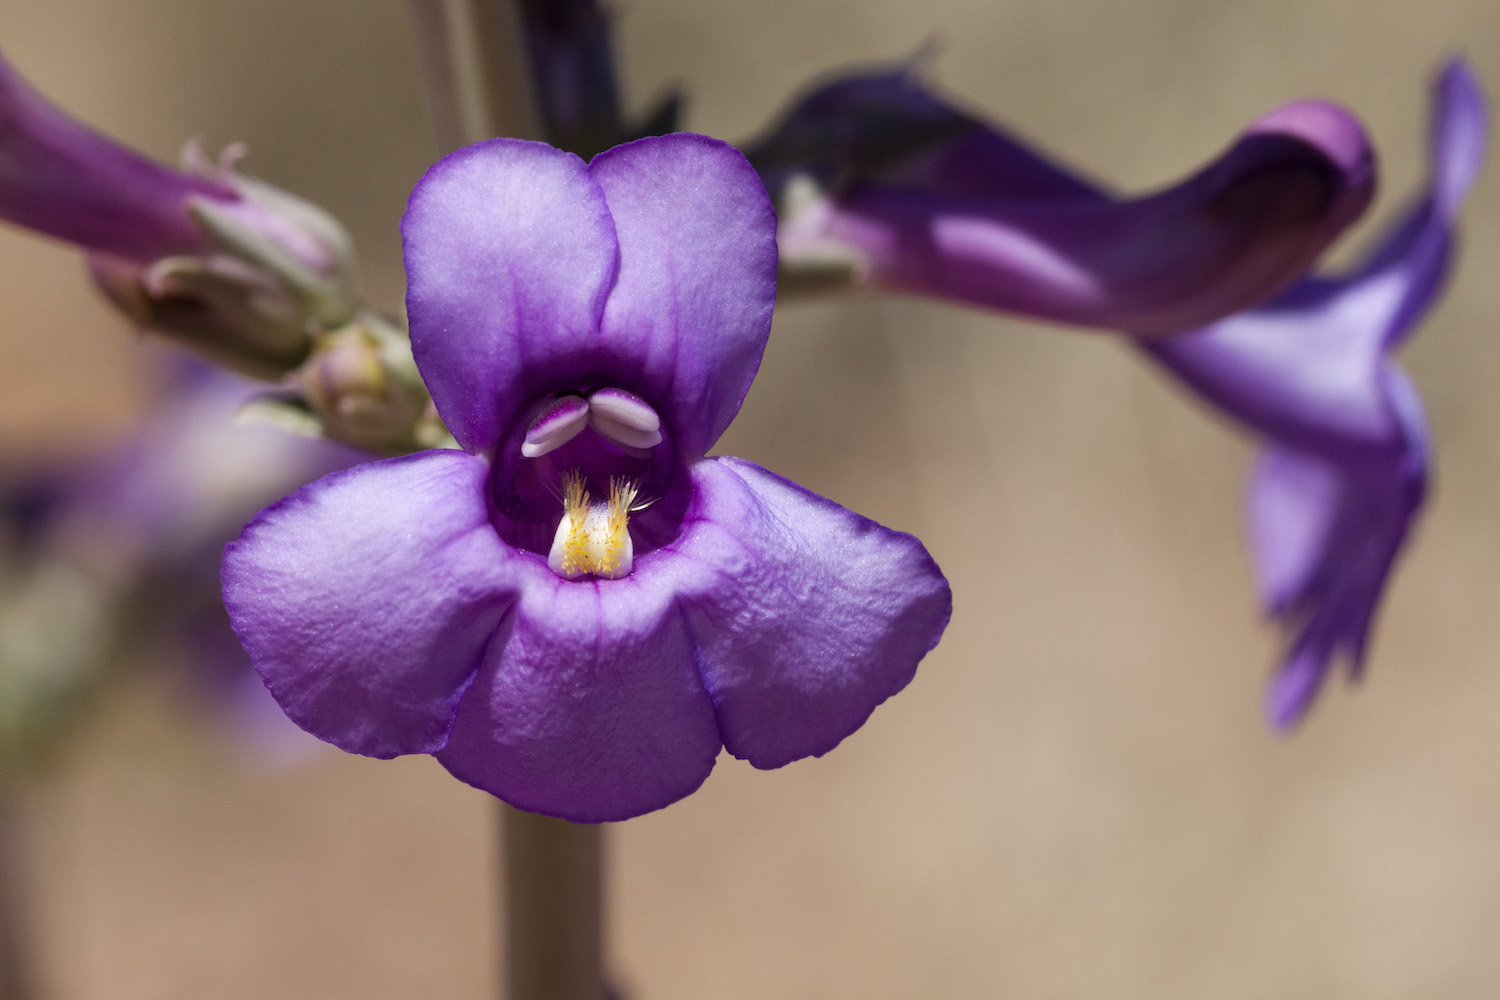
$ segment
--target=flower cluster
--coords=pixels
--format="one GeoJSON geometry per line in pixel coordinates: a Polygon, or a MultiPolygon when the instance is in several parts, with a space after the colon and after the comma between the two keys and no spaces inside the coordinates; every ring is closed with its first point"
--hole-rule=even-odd
{"type": "MultiPolygon", "coordinates": [[[[236,171],[237,150],[215,163],[190,146],[181,172],[149,162],[60,114],[0,60],[0,216],[83,247],[98,285],[127,313],[229,366],[285,384],[257,410],[282,424],[399,456],[331,473],[261,512],[223,555],[223,595],[238,635],[275,700],[304,729],[349,751],[379,757],[429,752],[455,775],[522,808],[581,821],[619,820],[670,804],[702,784],[722,749],[764,768],[829,751],[905,684],[944,631],[952,605],[947,583],[922,545],[739,459],[707,455],[741,407],[765,348],[777,288],[861,287],[922,294],[1054,321],[1124,331],[1155,364],[1269,441],[1253,476],[1247,514],[1264,604],[1295,635],[1268,698],[1274,725],[1295,724],[1340,655],[1359,673],[1377,602],[1426,494],[1429,447],[1417,392],[1389,356],[1437,298],[1447,271],[1457,210],[1480,167],[1486,140],[1483,95],[1465,63],[1450,63],[1438,84],[1429,189],[1348,276],[1306,277],[1310,265],[1371,203],[1376,171],[1366,132],[1346,110],[1324,101],[1296,101],[1255,121],[1219,156],[1179,183],[1137,198],[1118,197],[932,93],[907,69],[849,75],[808,92],[747,153],[691,133],[640,139],[583,159],[543,144],[496,138],[448,155],[417,184],[402,223],[410,339],[359,301],[347,235],[326,213],[236,171]]],[[[624,123],[615,89],[606,12],[591,2],[520,4],[544,124],[566,147],[588,151],[671,124],[675,99],[644,121],[624,123]]]]}

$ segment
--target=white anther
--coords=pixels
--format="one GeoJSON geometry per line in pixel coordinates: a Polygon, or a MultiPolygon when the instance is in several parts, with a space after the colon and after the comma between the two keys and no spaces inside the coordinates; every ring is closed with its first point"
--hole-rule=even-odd
{"type": "MultiPolygon", "coordinates": [[[[588,397],[588,409],[593,414],[645,433],[654,433],[661,429],[661,419],[645,400],[620,388],[602,388],[588,397]]],[[[643,448],[650,447],[662,440],[658,434],[656,439],[649,445],[635,445],[643,448]]]]}
{"type": "Polygon", "coordinates": [[[521,447],[521,452],[524,458],[537,458],[559,448],[578,435],[589,424],[590,406],[581,396],[565,396],[548,405],[532,422],[528,429],[521,447]]]}
{"type": "Polygon", "coordinates": [[[589,418],[590,425],[600,434],[630,448],[644,451],[653,447],[661,442],[662,436],[659,430],[643,430],[617,420],[593,410],[589,418]]]}

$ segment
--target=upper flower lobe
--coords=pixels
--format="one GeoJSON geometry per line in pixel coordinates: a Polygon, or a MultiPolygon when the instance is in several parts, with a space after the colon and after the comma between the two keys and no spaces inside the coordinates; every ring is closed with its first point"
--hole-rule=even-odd
{"type": "Polygon", "coordinates": [[[732,148],[700,136],[676,135],[615,147],[589,164],[540,144],[498,139],[462,150],[436,165],[414,191],[403,227],[414,352],[441,415],[468,452],[432,452],[370,464],[317,482],[263,513],[225,553],[225,598],[237,629],[272,692],[299,725],[349,750],[378,756],[431,751],[456,775],[521,807],[581,821],[616,820],[664,806],[698,787],[722,747],[764,768],[830,749],[905,684],[944,628],[952,601],[945,581],[922,546],[740,460],[702,457],[737,412],[766,344],[775,289],[774,215],[756,174],[732,148]]]}
{"type": "Polygon", "coordinates": [[[1371,622],[1388,577],[1426,495],[1430,447],[1420,398],[1391,355],[1438,299],[1451,265],[1457,212],[1482,163],[1487,131],[1485,103],[1478,81],[1462,60],[1448,64],[1435,87],[1428,187],[1347,276],[1308,278],[1269,304],[1185,335],[1142,345],[1157,362],[1215,406],[1269,439],[1252,475],[1246,508],[1252,555],[1264,606],[1296,635],[1267,695],[1267,716],[1281,729],[1302,718],[1336,657],[1346,656],[1355,676],[1361,669],[1371,622]]]}

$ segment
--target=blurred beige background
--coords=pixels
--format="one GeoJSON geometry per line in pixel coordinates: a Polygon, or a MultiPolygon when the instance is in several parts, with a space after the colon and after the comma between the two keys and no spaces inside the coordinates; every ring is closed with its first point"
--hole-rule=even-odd
{"type": "MultiPolygon", "coordinates": [[[[1500,400],[1500,281],[1500,183],[1493,165],[1466,209],[1466,243],[1452,292],[1404,355],[1427,401],[1439,444],[1436,500],[1390,592],[1363,687],[1334,683],[1301,733],[1279,740],[1261,725],[1261,686],[1280,640],[1257,620],[1237,512],[1249,446],[1106,338],[911,300],[791,305],[780,312],[761,376],[720,450],[750,458],[926,542],[955,586],[954,623],[911,687],[829,757],[762,774],[728,758],[697,796],[611,831],[612,965],[638,1000],[809,998],[1388,998],[1493,996],[1500,973],[1500,400]]],[[[424,759],[380,763],[323,751],[298,770],[249,767],[164,693],[143,685],[99,714],[31,805],[42,958],[56,998],[486,998],[495,974],[494,804],[424,759]]],[[[1248,4],[1183,0],[800,0],[619,0],[621,54],[632,107],[678,79],[692,88],[688,126],[732,139],[755,132],[808,76],[854,61],[898,58],[936,39],[935,75],[952,93],[1084,169],[1127,190],[1157,186],[1192,170],[1256,115],[1299,95],[1341,99],[1362,114],[1384,155],[1379,220],[1420,181],[1429,76],[1445,53],[1462,48],[1500,96],[1500,7],[1491,0],[1278,0],[1248,4]]],[[[0,48],[49,95],[96,125],[166,159],[186,135],[250,142],[250,170],[332,208],[356,233],[373,298],[390,307],[402,297],[396,226],[407,191],[435,152],[399,0],[13,0],[0,8],[0,48]]],[[[140,408],[143,359],[133,335],[92,297],[70,250],[0,228],[0,450],[13,457],[118,436],[140,408]]]]}

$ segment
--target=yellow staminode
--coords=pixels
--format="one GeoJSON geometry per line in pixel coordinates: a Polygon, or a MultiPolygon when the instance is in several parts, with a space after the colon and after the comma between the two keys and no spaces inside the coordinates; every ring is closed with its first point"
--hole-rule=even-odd
{"type": "Polygon", "coordinates": [[[571,579],[590,574],[614,580],[629,575],[633,565],[633,548],[628,529],[628,517],[639,491],[638,484],[628,480],[611,478],[608,503],[591,504],[581,472],[572,469],[563,476],[563,516],[559,524],[549,556],[549,565],[558,575],[571,579]]]}
{"type": "MultiPolygon", "coordinates": [[[[563,539],[562,551],[559,569],[561,574],[571,578],[591,572],[591,561],[587,523],[590,510],[590,496],[585,488],[582,474],[577,470],[569,470],[563,475],[564,497],[564,515],[557,534],[563,539]]],[[[553,549],[558,549],[555,539],[553,549]]]]}
{"type": "Polygon", "coordinates": [[[639,489],[638,484],[628,480],[611,478],[603,552],[604,565],[594,570],[601,575],[612,576],[619,570],[621,555],[631,548],[628,530],[628,516],[639,489]]]}

